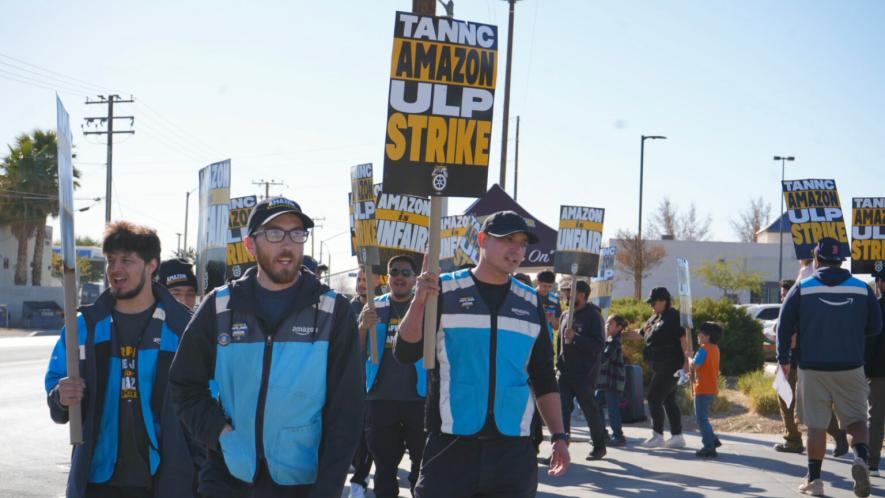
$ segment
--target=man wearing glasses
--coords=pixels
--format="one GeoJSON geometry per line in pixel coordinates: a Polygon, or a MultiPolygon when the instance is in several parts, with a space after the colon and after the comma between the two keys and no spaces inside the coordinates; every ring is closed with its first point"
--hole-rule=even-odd
{"type": "MultiPolygon", "coordinates": [[[[388,498],[400,496],[397,480],[397,470],[403,455],[403,447],[407,448],[412,463],[409,477],[410,489],[414,490],[418,478],[425,438],[423,425],[424,401],[427,390],[427,377],[422,360],[408,364],[400,363],[392,356],[399,324],[408,311],[416,282],[418,266],[412,258],[406,255],[396,255],[387,262],[390,292],[375,298],[375,311],[365,307],[362,311],[359,322],[359,334],[363,343],[370,327],[377,326],[378,350],[382,352],[379,365],[374,365],[368,357],[366,361],[366,419],[368,447],[374,458],[376,469],[374,481],[375,497],[388,498]]],[[[350,497],[360,496],[352,491],[350,497]]]]}
{"type": "Polygon", "coordinates": [[[170,384],[179,415],[191,434],[208,447],[207,464],[201,473],[199,492],[205,496],[264,497],[317,497],[340,496],[349,465],[360,436],[363,406],[353,401],[361,397],[360,351],[354,315],[345,298],[321,284],[313,274],[302,269],[303,246],[314,224],[297,203],[285,198],[269,198],[257,204],[250,215],[245,246],[257,259],[257,267],[249,269],[242,278],[212,292],[200,306],[184,334],[170,372],[170,384]],[[218,384],[218,400],[213,398],[207,386],[211,378],[218,384]]]}

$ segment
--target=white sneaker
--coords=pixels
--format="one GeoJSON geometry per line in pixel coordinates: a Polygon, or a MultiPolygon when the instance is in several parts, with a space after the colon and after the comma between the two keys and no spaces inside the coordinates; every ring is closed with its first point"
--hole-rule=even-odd
{"type": "Polygon", "coordinates": [[[355,483],[351,483],[350,487],[349,498],[366,498],[366,489],[359,484],[355,483]]]}
{"type": "Polygon", "coordinates": [[[640,444],[641,447],[648,448],[659,448],[664,447],[665,443],[664,439],[662,434],[653,431],[653,435],[644,442],[640,444]]]}
{"type": "Polygon", "coordinates": [[[805,494],[813,496],[824,496],[824,485],[822,479],[816,479],[812,481],[808,481],[807,475],[805,479],[798,487],[798,493],[805,494]]]}
{"type": "Polygon", "coordinates": [[[664,445],[666,448],[673,449],[684,448],[686,445],[684,438],[681,434],[677,434],[679,435],[672,436],[664,445]]]}
{"type": "Polygon", "coordinates": [[[876,469],[870,469],[869,474],[870,472],[870,476],[873,476],[878,477],[882,474],[880,474],[880,470],[878,468],[876,469]]]}
{"type": "Polygon", "coordinates": [[[856,497],[867,497],[871,494],[870,473],[867,463],[863,460],[859,458],[855,458],[851,469],[854,482],[854,492],[856,497]]]}

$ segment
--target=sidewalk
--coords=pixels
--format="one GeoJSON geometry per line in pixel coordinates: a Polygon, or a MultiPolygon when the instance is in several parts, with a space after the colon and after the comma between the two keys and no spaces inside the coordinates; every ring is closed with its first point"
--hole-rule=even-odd
{"type": "MultiPolygon", "coordinates": [[[[537,496],[542,498],[563,497],[577,498],[592,497],[638,497],[647,492],[656,497],[731,497],[735,496],[778,497],[801,496],[795,490],[806,473],[806,455],[777,453],[771,447],[781,439],[777,435],[724,433],[718,435],[723,443],[717,459],[703,460],[697,458],[693,453],[701,444],[698,432],[685,432],[687,448],[679,450],[644,450],[637,445],[649,435],[649,428],[625,427],[629,445],[625,448],[609,448],[607,457],[603,461],[588,462],[584,460],[590,450],[589,443],[573,443],[570,448],[572,465],[566,476],[556,479],[546,476],[546,467],[539,466],[539,488],[537,496]]],[[[827,497],[854,497],[850,473],[851,453],[837,460],[830,456],[831,446],[824,461],[822,476],[827,497]]],[[[872,477],[873,496],[885,496],[885,478],[872,477]]],[[[409,463],[405,457],[400,467],[400,484],[405,486],[409,463]]],[[[586,440],[586,426],[580,424],[573,432],[582,440],[586,440]]],[[[542,448],[542,456],[550,454],[547,443],[542,448]]],[[[402,487],[400,496],[409,496],[408,489],[402,487]]]]}

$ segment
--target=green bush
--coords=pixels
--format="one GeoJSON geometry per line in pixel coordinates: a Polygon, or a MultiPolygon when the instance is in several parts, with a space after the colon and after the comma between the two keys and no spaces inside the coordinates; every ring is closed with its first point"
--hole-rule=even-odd
{"type": "Polygon", "coordinates": [[[629,323],[629,329],[636,329],[652,316],[652,310],[650,306],[643,301],[635,299],[631,297],[614,298],[611,307],[609,311],[609,315],[617,314],[623,316],[629,323]]]}
{"type": "Polygon", "coordinates": [[[772,381],[770,378],[766,376],[764,370],[760,369],[755,371],[745,373],[739,376],[737,384],[738,390],[747,396],[756,386],[763,385],[771,386],[772,381]]]}
{"type": "Polygon", "coordinates": [[[723,299],[718,301],[708,298],[703,298],[693,301],[693,319],[696,331],[704,321],[715,321],[723,325],[724,333],[718,345],[721,353],[720,360],[720,370],[723,375],[732,376],[761,369],[764,361],[763,350],[763,337],[761,324],[752,318],[741,308],[735,307],[730,301],[723,299]]]}
{"type": "Polygon", "coordinates": [[[772,377],[766,375],[762,369],[751,372],[747,372],[739,377],[737,386],[740,391],[749,397],[751,410],[760,415],[774,415],[779,413],[778,399],[776,392],[772,386],[773,381],[772,377]]]}

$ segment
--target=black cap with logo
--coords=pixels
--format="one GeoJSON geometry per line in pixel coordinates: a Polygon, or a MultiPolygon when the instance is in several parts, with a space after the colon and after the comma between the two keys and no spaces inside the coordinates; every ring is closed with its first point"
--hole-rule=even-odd
{"type": "Polygon", "coordinates": [[[841,262],[845,259],[841,253],[841,244],[836,239],[828,237],[823,237],[818,243],[814,250],[814,256],[823,261],[830,262],[841,262]]]}
{"type": "Polygon", "coordinates": [[[495,237],[504,237],[512,234],[521,232],[527,234],[529,244],[536,244],[539,240],[538,236],[531,231],[525,219],[515,212],[509,211],[500,211],[487,216],[483,222],[481,230],[495,237]]]}
{"type": "Polygon", "coordinates": [[[314,223],[312,219],[303,213],[299,205],[290,199],[279,197],[262,200],[253,209],[248,220],[247,226],[249,235],[253,234],[259,227],[283,214],[293,214],[299,217],[304,225],[304,229],[309,229],[314,227],[314,223]]]}
{"type": "Polygon", "coordinates": [[[197,288],[197,281],[193,271],[193,266],[189,261],[179,258],[163,261],[160,265],[157,271],[157,279],[159,283],[167,288],[186,286],[197,288]]]}

